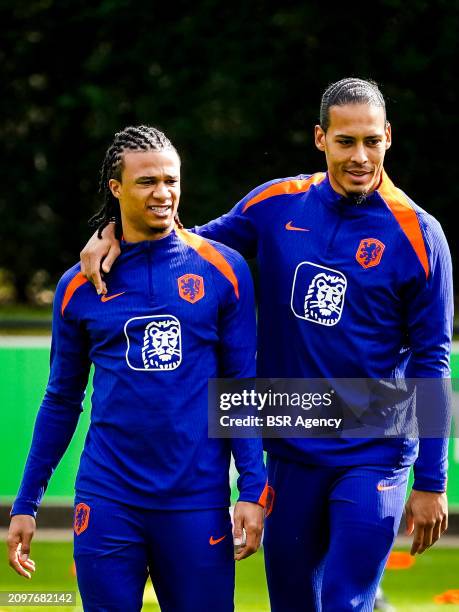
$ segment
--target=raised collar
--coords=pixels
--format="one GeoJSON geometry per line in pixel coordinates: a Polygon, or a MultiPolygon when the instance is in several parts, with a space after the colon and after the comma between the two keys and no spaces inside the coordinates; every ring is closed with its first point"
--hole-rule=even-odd
{"type": "Polygon", "coordinates": [[[366,197],[365,201],[360,204],[356,204],[351,198],[348,198],[336,192],[331,185],[329,178],[328,171],[324,179],[320,184],[315,187],[322,201],[326,204],[335,207],[364,207],[374,202],[380,193],[394,188],[394,185],[383,168],[381,181],[377,189],[372,192],[366,197]]]}
{"type": "Polygon", "coordinates": [[[178,240],[175,229],[173,229],[168,235],[157,240],[148,240],[136,242],[128,242],[121,238],[120,244],[121,250],[130,252],[147,250],[153,251],[162,250],[166,250],[175,244],[178,240]]]}

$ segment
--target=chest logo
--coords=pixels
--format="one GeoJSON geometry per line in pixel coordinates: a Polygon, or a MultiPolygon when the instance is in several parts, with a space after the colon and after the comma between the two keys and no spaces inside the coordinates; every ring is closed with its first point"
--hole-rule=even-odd
{"type": "Polygon", "coordinates": [[[174,370],[180,365],[182,358],[181,326],[179,321],[174,315],[153,315],[155,316],[136,317],[127,321],[124,329],[127,341],[126,362],[131,369],[149,371],[167,371],[174,370]]]}
{"type": "Polygon", "coordinates": [[[123,291],[125,292],[122,292],[108,296],[106,295],[101,296],[101,302],[105,303],[122,295],[127,292],[123,291]]]}
{"type": "Polygon", "coordinates": [[[294,231],[299,231],[306,232],[310,231],[308,228],[304,228],[292,225],[292,221],[290,221],[285,225],[285,229],[287,230],[294,231]]]}
{"type": "Polygon", "coordinates": [[[185,300],[193,304],[203,298],[205,294],[204,287],[204,280],[202,276],[191,274],[185,274],[178,278],[178,288],[180,297],[185,300]]]}
{"type": "Polygon", "coordinates": [[[376,239],[372,238],[366,238],[361,241],[356,253],[356,261],[364,268],[368,268],[376,266],[380,263],[385,247],[383,243],[376,239]]]}
{"type": "Polygon", "coordinates": [[[301,262],[296,269],[292,288],[291,303],[291,308],[296,317],[325,326],[335,326],[341,318],[347,284],[347,279],[341,272],[309,262],[301,262]]]}

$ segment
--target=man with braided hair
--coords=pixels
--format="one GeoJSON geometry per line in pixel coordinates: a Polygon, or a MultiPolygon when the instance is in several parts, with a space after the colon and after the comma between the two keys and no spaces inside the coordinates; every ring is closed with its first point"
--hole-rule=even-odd
{"type": "MultiPolygon", "coordinates": [[[[375,82],[349,77],[329,86],[322,97],[319,124],[315,126],[315,146],[326,155],[327,171],[272,180],[252,190],[228,213],[194,231],[233,247],[248,258],[257,255],[259,276],[257,373],[263,378],[388,379],[396,378],[439,379],[450,376],[449,355],[452,331],[452,285],[450,253],[439,223],[393,184],[383,169],[384,156],[391,144],[391,127],[386,118],[385,100],[375,82]]],[[[409,466],[414,463],[414,485],[406,505],[407,531],[414,534],[411,554],[422,553],[440,537],[447,525],[446,475],[447,440],[441,436],[417,440],[411,437],[372,438],[342,437],[275,438],[264,441],[268,456],[268,479],[275,492],[273,509],[265,525],[265,557],[272,612],[372,610],[377,586],[396,534],[403,509],[409,466]]],[[[82,253],[83,271],[103,294],[107,290],[99,270],[108,273],[119,249],[111,227],[104,229],[101,241],[96,234],[82,253]]],[[[441,398],[430,407],[447,420],[446,398],[441,398]]]]}
{"type": "Polygon", "coordinates": [[[122,219],[121,255],[110,275],[111,293],[99,297],[76,266],[65,273],[58,284],[54,304],[50,379],[36,421],[33,439],[18,495],[14,503],[8,539],[10,565],[21,575],[30,578],[34,565],[29,556],[37,509],[47,485],[76,428],[91,364],[94,368],[91,422],[76,481],[74,543],[77,578],[85,611],[140,611],[147,575],[151,576],[161,608],[166,612],[194,612],[198,610],[233,611],[234,561],[247,557],[259,547],[267,489],[260,439],[217,440],[207,437],[207,379],[255,376],[255,311],[251,276],[244,259],[230,248],[186,232],[175,224],[180,195],[180,158],[165,134],[150,126],[129,127],[116,135],[102,165],[100,184],[105,204],[94,220],[103,225],[113,217],[122,219]],[[240,495],[234,511],[234,543],[229,511],[229,463],[232,452],[239,473],[238,486],[240,495]]]}

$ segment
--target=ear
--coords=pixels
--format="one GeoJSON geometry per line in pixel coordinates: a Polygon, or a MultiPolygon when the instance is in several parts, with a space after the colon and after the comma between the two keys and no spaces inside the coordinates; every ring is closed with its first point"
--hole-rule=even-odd
{"type": "Polygon", "coordinates": [[[316,147],[321,151],[324,152],[325,150],[325,139],[326,135],[323,129],[320,125],[316,125],[314,129],[315,143],[316,147]]]}
{"type": "Polygon", "coordinates": [[[117,180],[112,178],[111,180],[110,178],[108,185],[112,193],[115,198],[119,199],[121,194],[122,188],[121,182],[117,180]]]}
{"type": "Polygon", "coordinates": [[[386,122],[385,133],[386,138],[386,142],[385,147],[387,151],[390,147],[392,142],[391,127],[390,123],[388,122],[386,122]]]}

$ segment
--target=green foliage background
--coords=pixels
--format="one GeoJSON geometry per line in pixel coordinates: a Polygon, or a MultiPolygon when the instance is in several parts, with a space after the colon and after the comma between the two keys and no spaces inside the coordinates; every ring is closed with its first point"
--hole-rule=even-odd
{"type": "Polygon", "coordinates": [[[324,169],[324,161],[312,144],[313,126],[317,121],[321,92],[331,82],[345,76],[372,77],[380,83],[387,99],[394,140],[386,165],[393,181],[442,222],[454,253],[453,213],[459,198],[454,133],[457,128],[457,86],[453,68],[457,63],[458,0],[411,1],[377,0],[371,3],[331,4],[285,0],[275,3],[264,0],[229,2],[210,0],[159,2],[148,0],[28,0],[14,4],[1,0],[0,13],[2,24],[0,122],[2,180],[0,194],[0,267],[12,271],[20,300],[25,300],[25,287],[37,269],[48,270],[53,281],[75,261],[90,232],[85,222],[99,205],[96,195],[99,165],[114,132],[128,124],[149,123],[164,129],[183,156],[182,218],[187,225],[201,223],[226,211],[251,188],[268,179],[324,169]]]}

